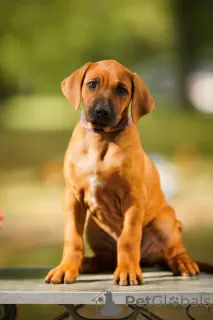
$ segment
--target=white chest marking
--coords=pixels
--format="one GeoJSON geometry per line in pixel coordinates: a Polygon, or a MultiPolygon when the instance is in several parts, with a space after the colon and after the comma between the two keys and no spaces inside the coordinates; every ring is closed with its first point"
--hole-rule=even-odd
{"type": "Polygon", "coordinates": [[[96,192],[98,188],[103,187],[104,183],[103,181],[100,181],[96,175],[93,175],[89,177],[89,185],[91,196],[91,201],[93,205],[97,204],[96,197],[96,192]]]}

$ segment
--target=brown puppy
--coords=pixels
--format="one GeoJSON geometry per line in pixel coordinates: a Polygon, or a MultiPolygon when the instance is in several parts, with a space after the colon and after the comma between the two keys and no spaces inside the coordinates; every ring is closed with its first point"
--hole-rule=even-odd
{"type": "Polygon", "coordinates": [[[161,190],[158,172],[155,167],[142,148],[139,135],[135,125],[141,117],[153,110],[153,100],[148,90],[139,76],[133,73],[117,62],[112,60],[108,60],[95,63],[88,63],[76,71],[62,82],[62,90],[64,94],[77,110],[82,98],[83,104],[82,119],[77,125],[74,131],[66,153],[64,164],[64,171],[66,187],[65,192],[64,209],[66,216],[66,221],[64,235],[64,248],[62,261],[58,267],[50,271],[46,278],[46,282],[59,283],[72,283],[78,275],[81,267],[86,272],[106,271],[115,268],[114,279],[120,285],[134,285],[143,283],[143,277],[140,265],[141,259],[149,263],[163,262],[167,264],[174,274],[188,275],[196,275],[199,271],[198,265],[190,259],[181,240],[182,225],[176,218],[174,210],[167,202],[161,190]],[[84,258],[83,235],[85,225],[88,240],[95,254],[93,258],[84,258]],[[132,121],[128,121],[128,109],[131,102],[132,121]]]}

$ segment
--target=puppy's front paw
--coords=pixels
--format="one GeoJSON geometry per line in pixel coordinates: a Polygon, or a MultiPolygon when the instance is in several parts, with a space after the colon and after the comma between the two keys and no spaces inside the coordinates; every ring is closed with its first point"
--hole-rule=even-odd
{"type": "Polygon", "coordinates": [[[144,279],[139,264],[138,266],[132,264],[128,266],[124,265],[126,266],[119,265],[114,273],[114,282],[122,286],[131,285],[141,285],[144,283],[144,279]]]}
{"type": "Polygon", "coordinates": [[[45,279],[45,282],[48,283],[58,284],[63,283],[73,283],[76,279],[79,273],[79,270],[75,267],[72,266],[72,264],[62,264],[57,267],[49,271],[49,272],[45,279]]]}

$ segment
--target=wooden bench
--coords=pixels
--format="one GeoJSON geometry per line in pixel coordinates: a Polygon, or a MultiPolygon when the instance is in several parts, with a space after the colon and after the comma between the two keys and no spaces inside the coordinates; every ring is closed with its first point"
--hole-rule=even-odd
{"type": "MultiPolygon", "coordinates": [[[[113,285],[112,274],[81,275],[75,283],[58,285],[48,284],[44,284],[44,278],[47,272],[51,268],[0,268],[0,304],[3,310],[4,307],[8,309],[5,305],[10,305],[14,312],[14,305],[21,304],[50,304],[63,305],[68,311],[55,319],[65,319],[69,314],[75,319],[85,319],[75,311],[84,305],[95,304],[98,310],[109,304],[105,304],[107,296],[112,299],[111,304],[120,305],[127,305],[134,311],[129,315],[124,318],[135,318],[137,314],[142,314],[145,319],[161,319],[148,311],[144,306],[161,305],[181,305],[189,308],[190,305],[213,305],[213,275],[201,274],[194,278],[190,278],[174,277],[170,272],[157,270],[143,269],[145,281],[144,286],[123,286],[113,285]]],[[[5,318],[0,314],[0,320],[5,319],[14,320],[15,318],[5,318]]],[[[112,311],[111,307],[107,312],[112,311]]]]}

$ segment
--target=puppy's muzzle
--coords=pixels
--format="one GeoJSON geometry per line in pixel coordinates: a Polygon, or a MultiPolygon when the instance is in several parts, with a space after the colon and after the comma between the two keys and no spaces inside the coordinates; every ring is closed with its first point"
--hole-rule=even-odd
{"type": "Polygon", "coordinates": [[[86,116],[86,120],[100,127],[111,126],[113,126],[115,123],[115,118],[116,120],[113,104],[112,106],[111,102],[105,101],[100,101],[95,103],[94,104],[94,105],[88,108],[88,111],[86,116]]]}

